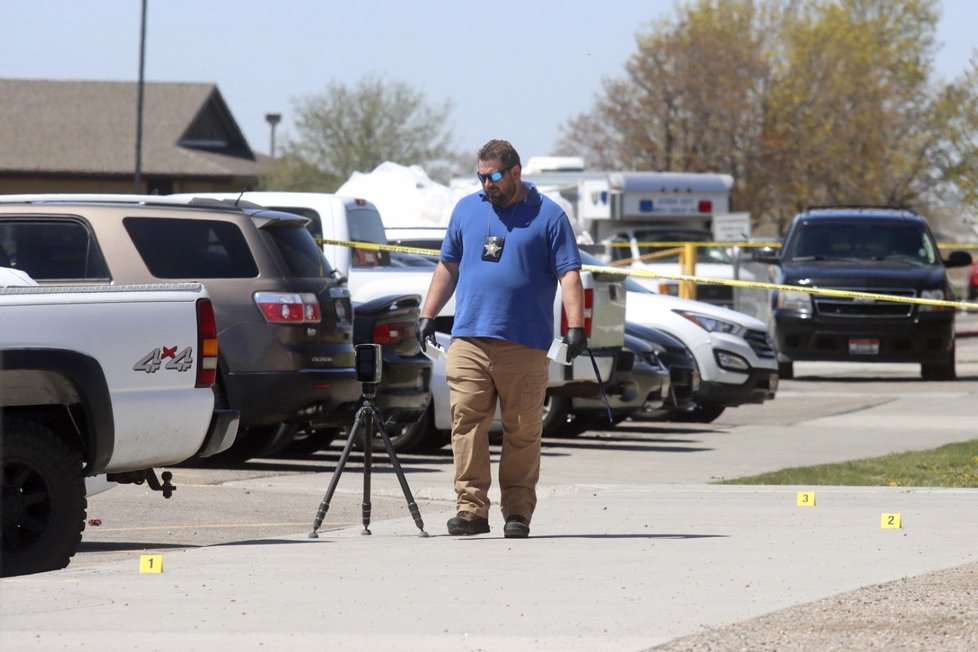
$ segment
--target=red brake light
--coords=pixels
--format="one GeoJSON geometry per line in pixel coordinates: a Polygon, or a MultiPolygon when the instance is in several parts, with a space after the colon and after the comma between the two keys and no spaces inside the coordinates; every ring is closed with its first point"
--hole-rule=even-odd
{"type": "Polygon", "coordinates": [[[700,200],[698,203],[698,211],[701,213],[712,213],[712,200],[700,200]]]}
{"type": "Polygon", "coordinates": [[[374,328],[371,342],[377,344],[397,344],[406,339],[416,337],[417,326],[415,322],[397,322],[379,323],[374,328]]]}
{"type": "Polygon", "coordinates": [[[317,323],[321,320],[321,314],[318,297],[311,293],[298,294],[294,293],[258,292],[254,295],[255,303],[268,323],[284,324],[317,323]]]}
{"type": "Polygon", "coordinates": [[[211,300],[202,298],[196,301],[198,339],[197,343],[198,359],[195,387],[210,387],[216,382],[217,368],[218,345],[216,321],[211,300]]]}
{"type": "MultiPolygon", "coordinates": [[[[584,329],[586,337],[591,337],[592,328],[593,306],[593,289],[584,289],[584,329]]],[[[567,335],[568,325],[566,313],[562,308],[561,317],[561,335],[567,335]]]]}

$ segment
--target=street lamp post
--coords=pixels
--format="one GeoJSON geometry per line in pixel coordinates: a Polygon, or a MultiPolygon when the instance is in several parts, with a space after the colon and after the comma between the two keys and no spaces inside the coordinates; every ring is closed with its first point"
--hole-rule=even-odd
{"type": "Polygon", "coordinates": [[[269,152],[271,158],[275,159],[275,130],[277,125],[281,120],[281,114],[275,113],[266,113],[265,118],[270,126],[270,148],[269,152]]]}
{"type": "Polygon", "coordinates": [[[144,96],[144,86],[146,23],[147,0],[142,0],[141,9],[141,18],[139,64],[137,100],[137,112],[135,160],[133,183],[133,193],[137,194],[141,192],[142,178],[142,151],[144,96]]]}

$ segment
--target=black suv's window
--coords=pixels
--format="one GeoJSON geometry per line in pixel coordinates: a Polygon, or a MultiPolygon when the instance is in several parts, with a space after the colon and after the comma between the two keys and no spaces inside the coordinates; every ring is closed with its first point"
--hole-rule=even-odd
{"type": "Polygon", "coordinates": [[[34,279],[40,281],[67,280],[109,280],[109,274],[103,257],[95,239],[85,224],[76,220],[60,220],[46,219],[42,221],[23,219],[0,223],[0,266],[12,267],[24,271],[34,279]]]}
{"type": "Polygon", "coordinates": [[[879,220],[857,222],[838,220],[801,223],[793,238],[786,246],[786,260],[808,259],[813,260],[899,260],[930,264],[935,264],[939,258],[937,247],[929,233],[922,225],[895,220],[891,221],[879,220]]]}
{"type": "Polygon", "coordinates": [[[237,225],[231,222],[213,219],[189,219],[128,217],[123,220],[124,225],[151,274],[160,279],[245,278],[255,278],[259,272],[244,235],[237,225]]]}
{"type": "Polygon", "coordinates": [[[270,237],[292,276],[303,278],[326,276],[332,271],[322,251],[310,233],[304,228],[296,226],[275,226],[263,229],[270,237]]]}
{"type": "Polygon", "coordinates": [[[272,210],[291,213],[308,218],[310,221],[306,228],[317,239],[323,238],[322,220],[318,212],[312,209],[304,207],[295,207],[267,206],[272,210]]]}
{"type": "MultiPolygon", "coordinates": [[[[377,213],[371,209],[354,209],[348,211],[348,226],[350,240],[363,242],[386,243],[386,234],[377,213]],[[360,212],[370,216],[366,219],[357,219],[360,212]]],[[[323,237],[322,219],[318,211],[307,207],[285,206],[268,206],[273,210],[296,214],[307,218],[311,221],[306,227],[319,244],[323,237]]],[[[353,249],[351,257],[352,266],[356,268],[365,267],[390,266],[390,254],[386,251],[377,251],[365,249],[353,249]]]]}

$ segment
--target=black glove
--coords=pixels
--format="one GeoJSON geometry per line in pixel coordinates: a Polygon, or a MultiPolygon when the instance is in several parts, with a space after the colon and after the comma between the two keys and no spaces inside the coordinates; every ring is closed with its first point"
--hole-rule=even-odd
{"type": "Polygon", "coordinates": [[[430,340],[434,343],[436,343],[435,336],[435,323],[434,319],[426,318],[420,318],[417,327],[417,335],[422,352],[426,352],[426,340],[430,340]]]}
{"type": "Polygon", "coordinates": [[[572,360],[584,352],[588,346],[588,342],[583,328],[569,328],[564,340],[568,347],[568,360],[572,360]]]}

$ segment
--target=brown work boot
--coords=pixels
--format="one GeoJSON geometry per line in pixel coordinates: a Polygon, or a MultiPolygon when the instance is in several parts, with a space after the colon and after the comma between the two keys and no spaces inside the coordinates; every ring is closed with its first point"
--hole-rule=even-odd
{"type": "Polygon", "coordinates": [[[460,535],[466,536],[486,533],[491,532],[487,518],[480,517],[474,513],[469,511],[459,511],[456,516],[447,521],[448,534],[457,536],[460,535]]]}
{"type": "Polygon", "coordinates": [[[516,515],[509,516],[504,527],[504,538],[528,538],[530,529],[526,517],[516,515]]]}

